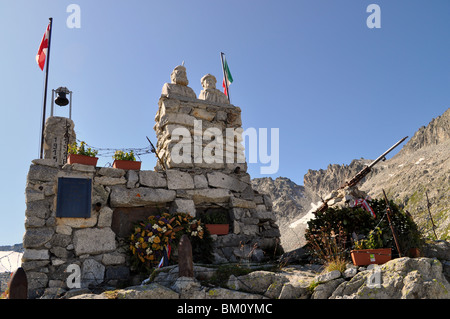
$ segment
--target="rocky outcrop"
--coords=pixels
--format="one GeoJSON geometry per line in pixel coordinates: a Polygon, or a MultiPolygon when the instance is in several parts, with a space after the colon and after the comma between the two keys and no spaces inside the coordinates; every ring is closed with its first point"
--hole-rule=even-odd
{"type": "Polygon", "coordinates": [[[361,272],[354,276],[350,281],[340,284],[330,296],[331,299],[438,299],[450,299],[450,285],[443,275],[442,270],[442,265],[437,259],[423,258],[411,258],[406,257],[393,260],[371,271],[367,271],[361,272]]]}
{"type": "Polygon", "coordinates": [[[450,107],[442,115],[432,119],[428,125],[420,127],[414,135],[406,144],[396,156],[400,157],[404,155],[413,153],[416,151],[425,147],[436,145],[446,142],[450,139],[450,107]]]}
{"type": "MultiPolygon", "coordinates": [[[[324,197],[334,190],[338,188],[348,180],[354,176],[366,166],[372,162],[372,160],[361,159],[357,160],[353,160],[349,165],[329,164],[326,170],[321,169],[317,170],[309,170],[304,176],[304,187],[315,194],[314,201],[320,200],[320,197],[324,197]]],[[[361,181],[361,183],[370,178],[373,173],[370,173],[366,178],[361,181]]]]}
{"type": "Polygon", "coordinates": [[[83,290],[79,290],[80,295],[74,296],[76,292],[67,295],[66,298],[77,299],[450,299],[450,285],[443,274],[442,263],[436,258],[411,258],[405,257],[392,260],[380,266],[358,267],[349,264],[346,271],[342,273],[337,270],[326,272],[321,271],[321,265],[293,265],[282,268],[278,271],[256,270],[241,276],[230,275],[228,280],[223,287],[211,287],[210,280],[216,276],[219,270],[215,268],[209,268],[198,265],[194,266],[194,278],[186,277],[178,277],[178,266],[171,266],[160,269],[152,280],[147,280],[140,285],[112,291],[106,291],[100,294],[87,293],[83,290]]]}

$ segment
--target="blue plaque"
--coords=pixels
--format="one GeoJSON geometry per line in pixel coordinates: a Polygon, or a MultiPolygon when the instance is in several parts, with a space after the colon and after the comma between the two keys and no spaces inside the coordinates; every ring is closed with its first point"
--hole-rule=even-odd
{"type": "Polygon", "coordinates": [[[70,178],[60,177],[58,181],[57,206],[56,217],[87,218],[90,218],[91,214],[91,200],[92,180],[88,178],[70,178]]]}

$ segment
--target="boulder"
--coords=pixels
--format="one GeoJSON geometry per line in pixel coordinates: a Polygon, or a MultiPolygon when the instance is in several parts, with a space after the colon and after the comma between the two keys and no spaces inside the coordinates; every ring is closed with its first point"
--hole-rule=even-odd
{"type": "Polygon", "coordinates": [[[450,299],[450,285],[445,278],[442,271],[442,264],[436,258],[412,258],[404,257],[391,260],[383,265],[370,270],[362,271],[354,276],[350,281],[344,282],[333,292],[330,298],[335,299],[343,298],[346,299],[450,299]]]}
{"type": "Polygon", "coordinates": [[[272,272],[266,271],[255,271],[245,275],[237,277],[232,275],[229,279],[227,286],[231,289],[244,291],[254,293],[263,294],[266,292],[270,285],[272,285],[276,278],[276,274],[272,272]]]}
{"type": "Polygon", "coordinates": [[[436,241],[425,244],[422,250],[423,250],[423,256],[430,258],[436,258],[440,260],[450,260],[450,243],[449,241],[439,240],[440,241],[436,241]]]}
{"type": "Polygon", "coordinates": [[[180,294],[168,288],[156,283],[151,283],[153,284],[138,286],[134,286],[123,289],[117,291],[117,298],[120,299],[178,299],[180,294]]]}
{"type": "Polygon", "coordinates": [[[345,281],[343,278],[336,278],[338,279],[328,280],[327,282],[320,284],[315,288],[313,293],[311,297],[311,299],[328,299],[333,293],[338,286],[345,281]]]}
{"type": "Polygon", "coordinates": [[[222,288],[212,288],[205,292],[207,293],[206,294],[205,299],[218,299],[222,300],[227,299],[235,299],[239,300],[246,299],[264,299],[264,296],[257,294],[253,294],[239,291],[222,288]]]}
{"type": "Polygon", "coordinates": [[[316,275],[315,281],[320,283],[324,283],[329,281],[334,280],[340,277],[341,277],[341,272],[338,270],[332,270],[334,271],[324,273],[317,276],[316,275]]]}

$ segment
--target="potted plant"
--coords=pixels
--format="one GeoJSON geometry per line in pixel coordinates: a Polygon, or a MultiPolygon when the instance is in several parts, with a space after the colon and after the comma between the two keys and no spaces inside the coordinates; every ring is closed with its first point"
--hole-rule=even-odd
{"type": "Polygon", "coordinates": [[[134,153],[131,151],[128,153],[121,150],[117,150],[114,155],[113,158],[114,159],[113,166],[114,168],[118,168],[126,170],[140,170],[141,166],[141,162],[136,160],[134,153]]]}
{"type": "Polygon", "coordinates": [[[99,152],[96,150],[92,150],[90,147],[86,149],[86,144],[83,140],[78,147],[77,142],[68,145],[68,154],[67,163],[72,164],[76,163],[86,165],[96,166],[98,159],[96,156],[99,152]]]}
{"type": "Polygon", "coordinates": [[[214,211],[210,212],[206,212],[200,215],[201,222],[204,223],[211,235],[215,234],[216,235],[224,235],[228,234],[229,230],[229,226],[228,219],[225,213],[220,211],[214,211]]]}
{"type": "Polygon", "coordinates": [[[380,228],[377,227],[369,233],[368,238],[355,242],[355,249],[351,251],[351,257],[354,265],[359,266],[363,266],[371,264],[382,264],[390,260],[391,260],[391,248],[383,248],[382,232],[380,228]]]}

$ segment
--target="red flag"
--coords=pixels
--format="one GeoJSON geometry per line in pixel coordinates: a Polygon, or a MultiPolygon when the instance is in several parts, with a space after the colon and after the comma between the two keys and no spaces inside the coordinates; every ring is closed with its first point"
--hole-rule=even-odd
{"type": "Polygon", "coordinates": [[[42,72],[45,64],[47,54],[49,41],[50,31],[50,24],[49,24],[44,34],[41,42],[39,48],[38,52],[36,56],[36,61],[42,72]]]}
{"type": "Polygon", "coordinates": [[[367,201],[371,199],[368,197],[365,198],[367,199],[357,199],[350,203],[350,207],[361,206],[372,215],[373,218],[376,218],[376,215],[374,211],[371,207],[367,201]]]}

